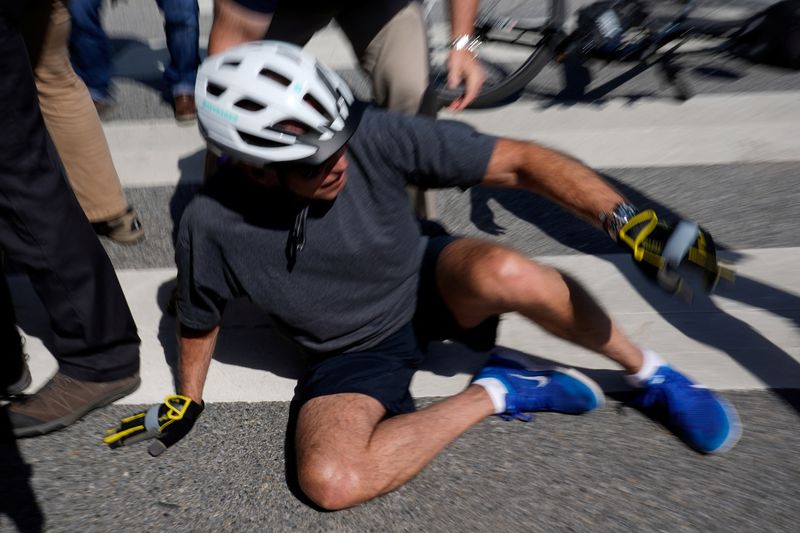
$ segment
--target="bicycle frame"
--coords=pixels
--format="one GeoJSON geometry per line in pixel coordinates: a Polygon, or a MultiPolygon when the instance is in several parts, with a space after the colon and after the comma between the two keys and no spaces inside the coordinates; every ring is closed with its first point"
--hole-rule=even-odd
{"type": "Polygon", "coordinates": [[[631,40],[612,50],[599,48],[593,49],[583,49],[580,45],[586,41],[586,35],[579,28],[565,38],[560,48],[558,61],[564,62],[571,58],[581,62],[591,59],[597,59],[617,63],[636,63],[633,68],[609,81],[602,86],[591,91],[593,97],[599,97],[622,85],[653,66],[658,66],[669,83],[676,88],[678,98],[685,100],[691,97],[691,91],[687,83],[681,78],[681,67],[675,62],[681,57],[692,55],[724,52],[729,46],[725,43],[688,51],[680,49],[693,37],[723,37],[745,25],[748,19],[724,22],[713,21],[702,19],[692,19],[691,15],[697,6],[697,0],[688,0],[677,14],[665,20],[648,18],[642,26],[635,28],[641,34],[640,38],[631,40]]]}

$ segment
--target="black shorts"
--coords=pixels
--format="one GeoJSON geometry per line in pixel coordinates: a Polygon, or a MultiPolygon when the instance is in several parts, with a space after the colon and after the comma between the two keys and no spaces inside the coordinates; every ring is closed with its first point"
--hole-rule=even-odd
{"type": "Polygon", "coordinates": [[[415,411],[415,407],[409,391],[409,386],[414,373],[425,358],[425,351],[429,342],[447,339],[460,342],[475,350],[484,351],[494,347],[498,317],[491,317],[478,326],[467,330],[460,328],[441,298],[435,282],[436,263],[441,252],[455,237],[445,234],[439,234],[430,238],[421,266],[417,309],[413,320],[379,344],[364,351],[350,352],[316,360],[310,370],[300,380],[295,390],[295,402],[302,403],[316,397],[340,393],[361,393],[378,400],[391,415],[415,411]]]}

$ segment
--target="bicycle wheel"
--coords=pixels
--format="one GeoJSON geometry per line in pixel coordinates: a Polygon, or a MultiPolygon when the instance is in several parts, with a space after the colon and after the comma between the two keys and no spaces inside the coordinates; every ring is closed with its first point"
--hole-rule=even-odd
{"type": "MultiPolygon", "coordinates": [[[[566,14],[565,0],[483,0],[476,20],[475,34],[482,42],[477,52],[487,77],[477,97],[468,107],[475,108],[488,107],[502,102],[517,94],[552,60],[555,48],[563,37],[562,27],[566,14]]],[[[451,37],[450,32],[449,2],[445,0],[425,0],[423,4],[428,30],[431,71],[431,89],[435,92],[439,106],[445,106],[462,94],[463,88],[451,89],[447,87],[447,62],[451,37]]]]}

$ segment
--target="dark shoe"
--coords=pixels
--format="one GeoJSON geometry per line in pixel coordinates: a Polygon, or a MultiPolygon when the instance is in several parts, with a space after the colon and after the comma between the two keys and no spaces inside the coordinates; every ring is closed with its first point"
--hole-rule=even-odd
{"type": "Polygon", "coordinates": [[[174,101],[175,117],[178,122],[190,122],[196,119],[196,112],[194,96],[190,94],[182,94],[174,97],[174,101]]]}
{"type": "Polygon", "coordinates": [[[41,435],[64,428],[78,420],[91,411],[108,404],[131,393],[139,387],[140,379],[138,374],[111,382],[92,382],[76,380],[57,372],[49,382],[36,393],[24,399],[12,401],[8,406],[8,415],[15,437],[29,437],[41,435]]]}
{"type": "Polygon", "coordinates": [[[31,383],[31,377],[27,363],[27,356],[21,349],[18,356],[10,357],[3,363],[2,370],[0,374],[0,398],[6,398],[21,394],[31,383]]]}
{"type": "Polygon", "coordinates": [[[114,101],[110,97],[100,100],[92,100],[95,107],[97,111],[98,115],[101,119],[105,118],[111,111],[114,105],[114,101]]]}
{"type": "Polygon", "coordinates": [[[142,240],[145,237],[144,230],[136,212],[131,206],[123,215],[108,221],[98,222],[92,223],[95,233],[99,235],[108,237],[116,242],[123,244],[133,244],[142,240]]]}

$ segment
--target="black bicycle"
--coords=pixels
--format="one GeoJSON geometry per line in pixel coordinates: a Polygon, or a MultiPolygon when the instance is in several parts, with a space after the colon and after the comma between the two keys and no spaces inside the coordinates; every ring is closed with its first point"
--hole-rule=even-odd
{"type": "MultiPolygon", "coordinates": [[[[582,5],[571,19],[573,30],[566,32],[568,6],[566,0],[483,0],[476,20],[475,35],[478,45],[476,50],[487,74],[487,80],[470,108],[497,106],[517,95],[552,61],[582,65],[593,60],[632,64],[632,68],[591,92],[605,94],[651,67],[656,67],[676,90],[679,98],[685,99],[691,97],[691,89],[681,75],[680,58],[700,54],[716,54],[730,52],[743,34],[751,30],[759,15],[775,0],[651,0],[604,0],[582,5]]],[[[440,108],[462,93],[460,88],[448,89],[446,64],[450,41],[447,0],[424,0],[424,5],[428,27],[433,88],[440,108]]]]}

